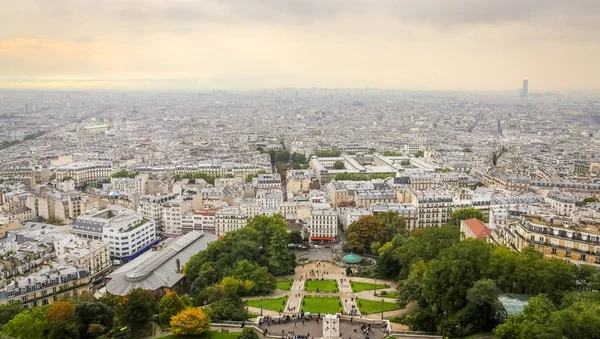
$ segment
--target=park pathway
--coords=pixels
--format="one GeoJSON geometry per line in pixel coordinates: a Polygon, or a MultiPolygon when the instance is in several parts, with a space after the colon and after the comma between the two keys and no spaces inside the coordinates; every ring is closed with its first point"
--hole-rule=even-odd
{"type": "Polygon", "coordinates": [[[297,291],[292,291],[292,294],[288,300],[286,311],[287,312],[299,313],[301,309],[301,303],[303,295],[303,294],[297,291]]]}
{"type": "Polygon", "coordinates": [[[301,279],[298,279],[294,280],[291,290],[292,291],[303,291],[304,289],[305,280],[301,279]]]}

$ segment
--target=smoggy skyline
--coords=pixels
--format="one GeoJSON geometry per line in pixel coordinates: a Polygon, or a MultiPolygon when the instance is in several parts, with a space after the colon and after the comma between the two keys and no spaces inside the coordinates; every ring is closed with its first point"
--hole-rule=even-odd
{"type": "Polygon", "coordinates": [[[530,79],[530,91],[600,90],[600,0],[488,0],[323,0],[319,1],[285,0],[52,0],[5,0],[0,9],[0,88],[79,89],[153,89],[176,90],[215,89],[251,89],[279,87],[370,87],[425,90],[510,90],[520,88],[523,79],[530,79]]]}

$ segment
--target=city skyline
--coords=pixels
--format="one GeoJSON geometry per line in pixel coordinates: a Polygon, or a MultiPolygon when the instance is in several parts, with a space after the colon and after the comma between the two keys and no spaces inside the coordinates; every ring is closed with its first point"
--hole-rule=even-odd
{"type": "Polygon", "coordinates": [[[600,5],[593,1],[581,1],[576,4],[565,4],[561,1],[531,1],[526,4],[515,1],[494,1],[488,2],[431,0],[416,4],[408,1],[329,1],[321,2],[279,1],[238,1],[170,2],[159,0],[140,2],[131,0],[117,1],[48,2],[37,0],[13,1],[0,12],[0,89],[200,90],[223,89],[242,90],[279,87],[376,88],[420,90],[446,90],[477,91],[517,90],[523,78],[535,79],[535,91],[600,90],[600,67],[595,62],[600,50],[594,27],[598,28],[600,5]],[[28,19],[27,25],[18,24],[25,15],[28,19]]]}

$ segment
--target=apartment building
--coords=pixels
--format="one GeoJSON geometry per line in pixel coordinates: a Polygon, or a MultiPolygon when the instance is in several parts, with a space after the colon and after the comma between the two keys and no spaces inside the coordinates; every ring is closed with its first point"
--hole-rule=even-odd
{"type": "Polygon", "coordinates": [[[287,174],[287,178],[286,187],[288,193],[294,196],[299,194],[308,192],[310,188],[311,182],[309,171],[299,170],[289,170],[287,174]]]}
{"type": "Polygon", "coordinates": [[[117,260],[124,261],[128,261],[136,257],[158,242],[154,220],[145,218],[140,214],[135,211],[112,205],[111,206],[94,208],[84,214],[80,215],[73,223],[70,232],[84,239],[102,240],[110,245],[111,258],[117,260]]]}
{"type": "Polygon", "coordinates": [[[279,210],[280,207],[284,200],[283,193],[282,189],[268,189],[270,190],[263,189],[259,189],[256,193],[256,201],[259,207],[275,209],[279,210]]]}
{"type": "MultiPolygon", "coordinates": [[[[39,246],[45,246],[51,250],[43,255],[44,259],[53,263],[53,266],[72,266],[87,269],[91,278],[103,275],[108,271],[112,264],[110,257],[110,252],[109,245],[101,240],[93,240],[83,239],[69,233],[65,233],[63,230],[56,226],[43,223],[33,222],[27,222],[20,228],[8,231],[7,239],[2,245],[2,250],[11,250],[17,253],[29,253],[28,258],[42,257],[43,256],[31,254],[31,250],[39,246]]],[[[5,267],[13,266],[7,264],[5,267]]]]}
{"type": "Polygon", "coordinates": [[[123,194],[129,195],[136,194],[141,196],[147,194],[148,192],[147,186],[149,178],[149,174],[139,174],[134,178],[111,178],[112,189],[119,192],[123,194]]]}
{"type": "Polygon", "coordinates": [[[312,209],[310,218],[307,225],[307,229],[309,234],[309,241],[327,241],[329,242],[337,240],[338,233],[337,214],[331,207],[316,206],[320,204],[314,204],[312,209]]]}
{"type": "Polygon", "coordinates": [[[563,259],[576,264],[587,264],[596,266],[600,265],[600,229],[598,224],[586,224],[582,226],[575,226],[566,221],[556,219],[548,220],[532,216],[522,217],[517,221],[493,231],[491,240],[496,243],[508,246],[518,251],[522,251],[526,247],[534,248],[545,257],[563,259]]]}
{"type": "Polygon", "coordinates": [[[281,189],[282,185],[281,176],[277,174],[259,174],[256,180],[258,189],[281,189]]]}
{"type": "Polygon", "coordinates": [[[179,195],[172,193],[171,194],[159,195],[145,195],[140,197],[139,201],[139,205],[137,211],[145,218],[153,220],[155,224],[158,231],[162,233],[163,205],[167,202],[176,199],[179,195]]]}
{"type": "Polygon", "coordinates": [[[212,234],[215,234],[215,222],[216,210],[191,210],[184,213],[181,220],[182,226],[181,233],[186,234],[192,231],[201,231],[212,234]]]}
{"type": "Polygon", "coordinates": [[[80,185],[90,183],[108,182],[110,180],[112,173],[112,165],[107,162],[76,162],[55,168],[54,172],[56,176],[56,179],[61,181],[70,178],[74,180],[76,185],[80,185]]]}
{"type": "Polygon", "coordinates": [[[397,213],[405,219],[407,228],[410,232],[419,226],[418,220],[419,216],[419,212],[416,206],[412,204],[406,203],[381,203],[379,204],[371,204],[370,210],[373,215],[377,215],[377,214],[391,211],[397,213]]]}
{"type": "MultiPolygon", "coordinates": [[[[372,215],[372,211],[368,209],[360,209],[352,207],[347,208],[337,208],[338,220],[342,226],[345,231],[352,223],[358,221],[362,217],[368,215],[372,215]]],[[[372,207],[377,205],[371,205],[372,207]]]]}
{"type": "Polygon", "coordinates": [[[448,221],[453,210],[453,192],[442,190],[427,190],[414,192],[411,203],[416,206],[419,212],[418,227],[429,227],[445,225],[448,221]]]}
{"type": "Polygon", "coordinates": [[[164,203],[163,208],[162,226],[165,236],[170,237],[176,237],[182,234],[182,225],[183,215],[187,212],[193,210],[192,196],[182,197],[184,196],[179,196],[164,203]]]}
{"type": "Polygon", "coordinates": [[[576,203],[581,200],[582,200],[571,194],[557,191],[553,191],[548,193],[545,198],[545,201],[550,204],[552,211],[559,215],[564,216],[570,216],[572,212],[574,212],[576,208],[576,203]]]}
{"type": "Polygon", "coordinates": [[[91,289],[89,272],[85,269],[80,269],[73,267],[48,267],[41,270],[13,280],[0,290],[0,304],[16,304],[20,305],[24,308],[29,308],[39,306],[49,305],[58,300],[63,300],[66,298],[76,298],[85,292],[91,293],[91,289]]]}
{"type": "Polygon", "coordinates": [[[244,210],[240,207],[228,206],[230,207],[225,207],[219,210],[215,213],[215,234],[220,237],[221,237],[229,232],[237,230],[243,228],[248,223],[248,219],[244,210]]]}
{"type": "Polygon", "coordinates": [[[280,207],[280,211],[286,220],[297,221],[307,221],[310,217],[310,212],[311,208],[309,202],[289,201],[282,203],[280,207]]]}

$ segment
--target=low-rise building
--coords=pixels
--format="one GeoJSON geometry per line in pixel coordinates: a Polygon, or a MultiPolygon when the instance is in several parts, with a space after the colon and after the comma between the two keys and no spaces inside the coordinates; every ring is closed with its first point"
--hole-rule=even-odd
{"type": "Polygon", "coordinates": [[[106,286],[106,291],[111,294],[124,296],[137,287],[152,291],[161,296],[170,291],[184,293],[184,275],[182,269],[192,256],[205,249],[213,241],[217,239],[215,235],[197,231],[192,231],[177,238],[171,238],[155,246],[152,250],[145,253],[108,275],[108,282],[106,286]]]}
{"type": "Polygon", "coordinates": [[[461,239],[471,239],[469,238],[482,239],[487,240],[490,236],[492,230],[486,226],[483,222],[475,218],[471,218],[473,219],[461,220],[460,225],[461,239]]]}

